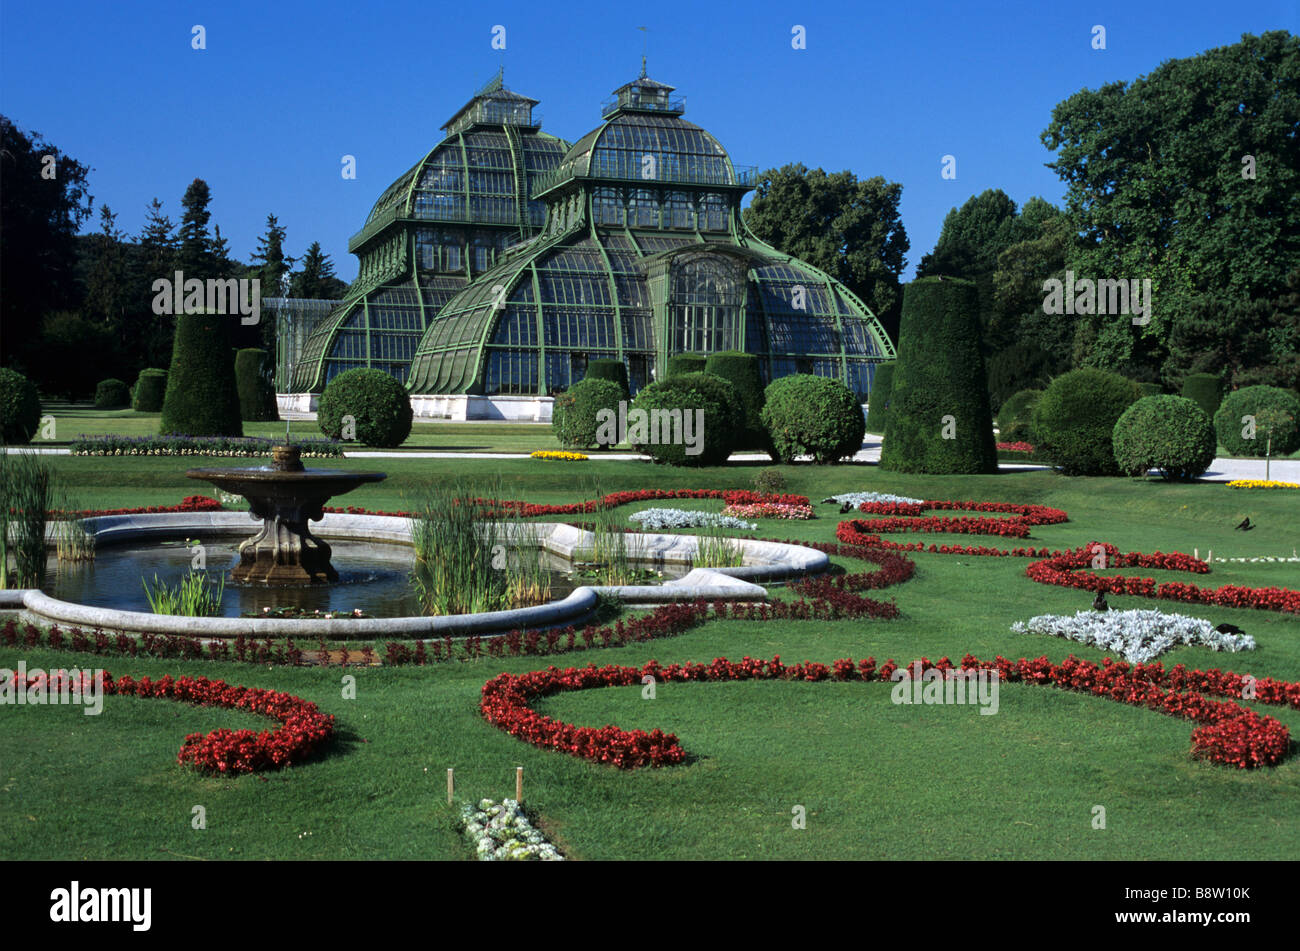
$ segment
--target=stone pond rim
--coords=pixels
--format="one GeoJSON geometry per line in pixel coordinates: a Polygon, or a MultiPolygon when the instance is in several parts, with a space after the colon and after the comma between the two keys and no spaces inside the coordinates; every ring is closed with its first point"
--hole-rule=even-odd
{"type": "Polygon", "coordinates": [[[186,471],[186,477],[206,481],[221,490],[244,496],[254,517],[264,520],[260,532],[239,545],[240,562],[231,572],[232,581],[274,584],[300,584],[338,581],[338,574],[330,562],[331,546],[311,534],[308,523],[324,518],[323,506],[332,497],[346,493],[361,485],[386,480],[386,473],[304,468],[299,447],[275,446],[272,450],[272,465],[254,468],[236,467],[193,468],[186,471]]]}

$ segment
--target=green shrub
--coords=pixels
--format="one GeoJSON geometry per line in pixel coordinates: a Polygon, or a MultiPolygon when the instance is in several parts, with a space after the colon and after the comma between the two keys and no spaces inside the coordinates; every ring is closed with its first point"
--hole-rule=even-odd
{"type": "Polygon", "coordinates": [[[272,362],[266,350],[255,348],[237,350],[235,358],[235,375],[242,419],[250,421],[276,420],[279,416],[272,378],[272,362]]]}
{"type": "Polygon", "coordinates": [[[1165,479],[1191,480],[1206,471],[1214,459],[1217,445],[1211,418],[1193,401],[1180,396],[1153,395],[1143,397],[1126,409],[1114,426],[1112,440],[1114,456],[1120,470],[1128,475],[1142,476],[1152,469],[1159,469],[1165,479]]]}
{"type": "Polygon", "coordinates": [[[668,360],[664,379],[689,373],[704,372],[707,359],[706,355],[698,353],[681,353],[671,356],[668,360]]]}
{"type": "Polygon", "coordinates": [[[1152,382],[1138,382],[1138,386],[1142,397],[1165,395],[1165,390],[1160,384],[1152,382]]]}
{"type": "Polygon", "coordinates": [[[1032,415],[1033,409],[1043,392],[1039,389],[1026,389],[1013,394],[1002,406],[997,415],[997,422],[999,433],[999,440],[1005,442],[1016,442],[1023,441],[1033,444],[1032,415]]]}
{"type": "Polygon", "coordinates": [[[756,492],[767,494],[780,494],[786,489],[787,483],[784,475],[779,469],[771,468],[764,468],[757,473],[753,481],[754,488],[756,492]]]}
{"type": "Polygon", "coordinates": [[[897,364],[892,385],[880,467],[896,471],[944,474],[996,473],[997,458],[982,350],[978,292],[974,283],[964,280],[928,276],[909,283],[904,293],[897,364]]]}
{"type": "Polygon", "coordinates": [[[1119,473],[1113,450],[1112,439],[1116,423],[1125,410],[1140,398],[1138,384],[1118,374],[1097,369],[1080,369],[1066,373],[1052,381],[1033,408],[1032,425],[1036,441],[1036,453],[1068,475],[1114,475],[1119,473]]]}
{"type": "Polygon", "coordinates": [[[149,368],[141,371],[137,379],[132,396],[132,408],[139,412],[160,412],[162,408],[166,391],[167,371],[161,369],[149,368]]]}
{"type": "Polygon", "coordinates": [[[1300,447],[1300,401],[1295,394],[1277,387],[1257,385],[1227,393],[1214,417],[1214,424],[1219,442],[1231,456],[1264,457],[1269,450],[1269,438],[1271,429],[1271,456],[1288,455],[1300,447]],[[1243,417],[1254,417],[1252,434],[1250,421],[1243,422],[1243,417]]]}
{"type": "Polygon", "coordinates": [[[720,351],[709,355],[706,360],[704,372],[726,379],[736,388],[744,413],[744,432],[736,439],[736,447],[770,451],[769,437],[761,415],[765,400],[765,389],[762,382],[758,357],[753,354],[736,351],[720,351]]]}
{"type": "Polygon", "coordinates": [[[1037,344],[1018,342],[1001,348],[989,355],[986,360],[986,371],[991,407],[1001,406],[1018,391],[1044,387],[1059,367],[1059,361],[1037,344]]]}
{"type": "Polygon", "coordinates": [[[629,411],[628,442],[658,463],[680,466],[710,466],[724,463],[733,450],[738,434],[742,431],[744,416],[736,388],[729,381],[713,375],[701,372],[677,375],[650,384],[640,390],[629,411]],[[634,429],[632,411],[645,410],[649,424],[647,432],[639,433],[634,429]],[[681,426],[666,427],[666,423],[675,417],[664,415],[681,410],[681,426]],[[703,411],[703,425],[697,425],[695,410],[703,411]],[[689,423],[692,445],[686,445],[685,433],[689,423]],[[664,428],[671,430],[666,441],[664,428]]]}
{"type": "Polygon", "coordinates": [[[607,380],[620,386],[623,392],[623,399],[630,399],[630,387],[628,374],[626,366],[621,360],[607,359],[593,359],[588,362],[584,378],[586,380],[607,380]]]}
{"type": "Polygon", "coordinates": [[[775,380],[768,386],[762,417],[772,441],[772,455],[777,461],[789,464],[798,455],[812,455],[818,464],[829,464],[856,453],[861,447],[865,431],[865,419],[855,394],[840,380],[813,375],[797,374],[775,380]]]}
{"type": "Polygon", "coordinates": [[[5,444],[20,444],[29,442],[39,428],[41,415],[41,406],[36,388],[25,376],[6,368],[0,368],[0,436],[5,444]]]}
{"type": "Polygon", "coordinates": [[[159,432],[193,435],[242,435],[238,396],[229,342],[229,323],[232,317],[212,314],[184,314],[176,316],[172,358],[168,373],[159,432]]]}
{"type": "Polygon", "coordinates": [[[888,421],[888,408],[896,363],[891,361],[876,366],[868,398],[868,413],[866,419],[866,431],[883,435],[888,421]]]}
{"type": "Polygon", "coordinates": [[[409,398],[403,385],[387,373],[376,369],[358,368],[343,372],[331,380],[320,397],[317,413],[319,428],[327,436],[334,439],[353,438],[352,432],[345,435],[346,417],[351,417],[355,427],[355,439],[365,445],[387,448],[399,447],[410,434],[413,416],[409,398]]]}
{"type": "Polygon", "coordinates": [[[617,416],[619,402],[627,399],[626,390],[618,383],[609,379],[587,377],[555,397],[552,410],[552,428],[556,437],[565,448],[584,449],[599,445],[603,448],[611,448],[618,439],[601,443],[598,439],[601,410],[610,410],[617,416]]]}
{"type": "Polygon", "coordinates": [[[116,409],[128,406],[130,401],[127,383],[114,377],[100,381],[97,385],[94,400],[95,409],[116,409]]]}
{"type": "Polygon", "coordinates": [[[1182,386],[1181,395],[1196,402],[1212,419],[1222,401],[1223,393],[1222,379],[1217,374],[1203,373],[1194,373],[1186,377],[1182,386]]]}

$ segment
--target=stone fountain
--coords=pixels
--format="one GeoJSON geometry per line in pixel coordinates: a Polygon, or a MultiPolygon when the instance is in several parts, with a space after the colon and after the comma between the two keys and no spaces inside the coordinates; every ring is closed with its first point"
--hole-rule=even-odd
{"type": "Polygon", "coordinates": [[[298,447],[274,446],[271,466],[248,468],[196,468],[186,471],[187,477],[209,482],[221,490],[246,497],[252,515],[264,521],[260,532],[239,545],[239,564],[232,570],[232,581],[285,585],[338,581],[338,574],[331,564],[331,546],[311,534],[308,522],[322,520],[324,503],[363,484],[385,480],[386,473],[303,468],[298,447]]]}

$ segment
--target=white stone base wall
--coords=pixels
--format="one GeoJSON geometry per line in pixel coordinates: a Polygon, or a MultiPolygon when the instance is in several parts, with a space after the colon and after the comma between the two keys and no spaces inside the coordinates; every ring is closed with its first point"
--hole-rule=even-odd
{"type": "MultiPolygon", "coordinates": [[[[415,419],[429,421],[442,419],[455,421],[490,420],[549,423],[552,417],[553,398],[549,397],[502,395],[495,396],[457,395],[411,395],[410,399],[415,419]]],[[[276,394],[280,418],[314,419],[318,402],[318,395],[303,393],[299,394],[276,394]]]]}

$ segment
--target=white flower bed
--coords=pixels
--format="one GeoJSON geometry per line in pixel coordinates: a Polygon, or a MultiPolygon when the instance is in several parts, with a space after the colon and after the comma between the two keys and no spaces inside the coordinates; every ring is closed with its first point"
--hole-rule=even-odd
{"type": "Polygon", "coordinates": [[[757,524],[715,512],[686,510],[670,508],[650,508],[632,514],[629,519],[638,523],[645,529],[677,529],[699,527],[708,527],[745,530],[757,530],[757,524]]]}
{"type": "Polygon", "coordinates": [[[547,842],[543,834],[530,823],[517,801],[510,799],[497,803],[488,799],[481,799],[476,806],[467,804],[462,807],[461,817],[464,825],[464,833],[474,847],[479,861],[564,861],[563,857],[552,843],[547,842]]]}
{"type": "Polygon", "coordinates": [[[1080,611],[1074,616],[1040,615],[1012,625],[1012,632],[1023,634],[1042,634],[1061,637],[1118,654],[1131,663],[1147,663],[1176,645],[1193,645],[1207,647],[1213,650],[1233,652],[1255,649],[1256,643],[1251,636],[1219,633],[1208,620],[1151,610],[1106,611],[1080,611]]]}
{"type": "Polygon", "coordinates": [[[855,508],[864,503],[886,503],[919,504],[925,500],[886,493],[868,491],[860,492],[843,493],[832,497],[835,502],[842,504],[848,502],[855,508]]]}

